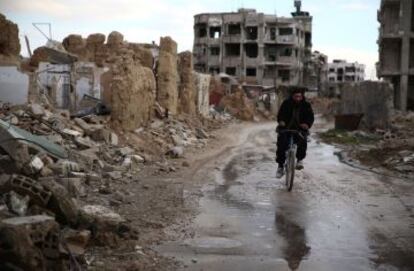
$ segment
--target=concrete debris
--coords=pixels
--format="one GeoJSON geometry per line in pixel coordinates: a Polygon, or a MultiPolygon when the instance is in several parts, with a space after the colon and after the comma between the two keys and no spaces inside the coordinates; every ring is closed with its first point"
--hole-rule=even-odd
{"type": "MultiPolygon", "coordinates": [[[[192,54],[188,52],[177,55],[177,43],[168,37],[162,38],[159,47],[155,44],[139,44],[126,42],[121,33],[115,31],[106,36],[99,33],[89,35],[86,39],[78,35],[70,35],[64,39],[62,44],[52,41],[36,50],[30,60],[22,63],[23,71],[6,69],[9,74],[21,73],[27,77],[27,84],[19,84],[23,91],[11,88],[10,92],[19,93],[18,103],[3,100],[4,95],[0,94],[0,169],[0,248],[0,270],[60,270],[62,266],[77,265],[84,267],[86,262],[85,255],[88,244],[110,246],[116,245],[118,238],[137,240],[138,234],[130,229],[130,222],[105,206],[119,207],[132,203],[131,198],[139,198],[122,185],[141,181],[135,176],[142,171],[148,174],[166,174],[179,170],[181,165],[169,158],[181,158],[188,148],[201,149],[210,138],[210,130],[219,128],[224,122],[210,119],[209,106],[210,75],[194,73],[192,66],[192,54]]],[[[18,57],[19,51],[17,29],[0,14],[0,61],[5,57],[18,57]]]]}

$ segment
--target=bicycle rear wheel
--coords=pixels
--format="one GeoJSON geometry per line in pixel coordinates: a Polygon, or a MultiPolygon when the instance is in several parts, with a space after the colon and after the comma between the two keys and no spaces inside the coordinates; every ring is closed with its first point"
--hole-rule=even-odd
{"type": "Polygon", "coordinates": [[[296,160],[295,157],[296,156],[294,150],[289,150],[286,159],[286,185],[287,189],[289,192],[292,191],[295,173],[296,160]]]}

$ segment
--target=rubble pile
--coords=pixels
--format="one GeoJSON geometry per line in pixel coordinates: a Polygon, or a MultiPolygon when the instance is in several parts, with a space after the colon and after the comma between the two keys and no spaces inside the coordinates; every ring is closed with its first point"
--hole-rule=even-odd
{"type": "Polygon", "coordinates": [[[1,32],[0,39],[0,56],[2,55],[8,57],[18,57],[20,53],[20,49],[19,32],[18,26],[14,23],[6,19],[5,15],[0,14],[0,34],[1,32]]]}
{"type": "Polygon", "coordinates": [[[254,120],[255,114],[255,108],[253,102],[250,100],[248,98],[244,91],[239,87],[235,92],[229,95],[223,97],[220,102],[220,106],[226,111],[230,113],[233,116],[241,120],[250,121],[254,120]]]}
{"type": "MultiPolygon", "coordinates": [[[[70,116],[68,111],[45,108],[37,104],[30,104],[24,107],[14,107],[2,110],[0,116],[0,253],[1,260],[0,268],[19,268],[25,270],[72,270],[73,266],[86,264],[85,251],[92,245],[112,246],[122,239],[132,240],[137,238],[137,234],[123,217],[111,210],[113,206],[119,206],[124,200],[125,196],[117,190],[118,183],[133,182],[133,176],[146,168],[160,172],[169,172],[177,170],[177,165],[173,163],[174,159],[184,157],[187,147],[201,148],[206,145],[209,135],[205,129],[216,128],[221,124],[213,121],[181,117],[177,118],[155,119],[148,125],[130,132],[126,129],[117,134],[111,128],[110,116],[99,116],[91,114],[80,118],[70,116]],[[109,202],[101,199],[107,195],[111,195],[109,202]]],[[[148,68],[140,67],[142,71],[148,68]]]]}

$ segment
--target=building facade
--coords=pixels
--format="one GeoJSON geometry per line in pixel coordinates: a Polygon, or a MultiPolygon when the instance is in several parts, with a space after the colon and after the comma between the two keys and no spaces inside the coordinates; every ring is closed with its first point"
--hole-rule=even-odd
{"type": "Polygon", "coordinates": [[[194,69],[199,72],[214,74],[225,73],[235,77],[241,82],[266,86],[283,85],[302,85],[304,81],[304,74],[307,68],[307,64],[311,57],[312,41],[312,17],[306,12],[300,11],[300,4],[290,18],[280,17],[258,13],[253,9],[241,9],[237,12],[231,13],[215,13],[199,14],[195,16],[194,32],[195,36],[193,52],[194,56],[194,69]]]}
{"type": "Polygon", "coordinates": [[[414,4],[412,0],[382,0],[380,8],[378,12],[378,20],[380,23],[380,27],[378,43],[379,47],[379,62],[377,65],[377,73],[378,77],[382,78],[392,83],[394,87],[394,99],[396,108],[404,111],[408,109],[414,110],[414,15],[414,4]]]}
{"type": "Polygon", "coordinates": [[[356,82],[360,82],[365,80],[365,65],[361,64],[357,62],[351,63],[347,62],[344,60],[333,60],[333,62],[328,64],[328,81],[331,83],[335,83],[356,82]]]}
{"type": "Polygon", "coordinates": [[[304,85],[311,91],[316,91],[322,93],[324,93],[326,90],[328,79],[328,57],[324,54],[318,51],[314,51],[309,62],[308,62],[306,71],[304,74],[304,85]]]}

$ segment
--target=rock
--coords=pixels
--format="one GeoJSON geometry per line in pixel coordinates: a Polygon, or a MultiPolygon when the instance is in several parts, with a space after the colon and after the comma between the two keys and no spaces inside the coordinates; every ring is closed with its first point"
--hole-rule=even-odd
{"type": "Polygon", "coordinates": [[[44,166],[44,164],[42,160],[39,157],[35,156],[30,163],[29,166],[30,167],[27,172],[33,172],[31,173],[35,174],[41,171],[44,166]]]}
{"type": "Polygon", "coordinates": [[[83,213],[95,219],[95,220],[99,220],[111,223],[115,223],[117,224],[125,222],[125,219],[120,216],[120,215],[105,207],[100,205],[87,205],[83,207],[82,206],[81,210],[83,213]]]}
{"type": "Polygon", "coordinates": [[[175,147],[173,147],[169,152],[168,150],[167,155],[169,155],[174,158],[178,158],[183,156],[184,152],[184,151],[183,147],[177,146],[175,147]]]}
{"type": "MultiPolygon", "coordinates": [[[[70,229],[66,229],[68,230],[63,231],[63,238],[71,254],[75,256],[80,256],[85,254],[85,251],[91,237],[91,232],[87,230],[77,231],[70,229]]],[[[61,247],[60,250],[61,253],[68,253],[66,250],[61,247]]]]}
{"type": "Polygon", "coordinates": [[[110,136],[110,144],[113,146],[118,146],[119,142],[119,140],[117,134],[116,134],[112,132],[110,136]]]}
{"type": "Polygon", "coordinates": [[[80,137],[83,135],[81,132],[75,130],[67,129],[63,129],[62,132],[63,133],[66,135],[67,135],[73,138],[80,137]]]}
{"type": "Polygon", "coordinates": [[[209,137],[207,133],[202,129],[200,128],[196,128],[196,137],[199,139],[208,139],[209,137]]]}
{"type": "Polygon", "coordinates": [[[13,191],[11,191],[11,192],[5,195],[5,201],[8,208],[11,213],[21,216],[25,216],[28,208],[28,204],[30,200],[30,198],[28,195],[24,196],[22,196],[18,194],[13,191]]]}
{"type": "Polygon", "coordinates": [[[118,151],[118,155],[119,154],[124,157],[128,155],[130,155],[134,153],[135,152],[132,148],[128,147],[123,147],[125,148],[118,149],[117,153],[118,151]]]}
{"type": "Polygon", "coordinates": [[[96,147],[96,146],[95,142],[91,141],[89,138],[77,137],[75,139],[75,144],[81,149],[87,149],[96,147]]]}
{"type": "Polygon", "coordinates": [[[118,180],[122,178],[122,172],[120,171],[112,171],[114,172],[110,172],[106,173],[110,178],[114,180],[118,180]]]}
{"type": "Polygon", "coordinates": [[[183,167],[190,167],[190,164],[186,161],[185,160],[182,164],[183,167]]]}
{"type": "Polygon", "coordinates": [[[41,117],[45,115],[45,111],[43,107],[41,105],[37,104],[29,104],[29,109],[32,114],[37,117],[41,117]]]}
{"type": "Polygon", "coordinates": [[[138,155],[132,155],[130,156],[133,162],[134,161],[136,163],[143,163],[145,162],[145,158],[142,157],[138,155]]]}
{"type": "Polygon", "coordinates": [[[58,178],[56,181],[64,187],[68,192],[71,197],[75,198],[82,197],[86,195],[85,190],[82,184],[82,178],[79,178],[73,177],[71,178],[58,178]]]}

